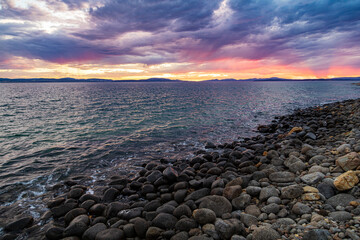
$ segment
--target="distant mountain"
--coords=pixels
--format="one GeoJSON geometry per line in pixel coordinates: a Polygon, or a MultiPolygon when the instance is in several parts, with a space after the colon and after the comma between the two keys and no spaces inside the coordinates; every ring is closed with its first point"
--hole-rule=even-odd
{"type": "Polygon", "coordinates": [[[151,78],[143,80],[120,80],[100,79],[93,78],[91,79],[84,79],[66,78],[62,78],[58,79],[54,78],[20,78],[14,79],[4,78],[0,78],[0,83],[37,83],[58,82],[181,82],[181,80],[174,80],[163,78],[151,78]]]}
{"type": "MultiPolygon", "coordinates": [[[[186,82],[186,80],[175,80],[164,78],[153,78],[138,80],[122,80],[100,79],[95,78],[87,79],[63,78],[58,79],[54,78],[19,78],[15,79],[5,78],[0,78],[0,83],[36,83],[59,82],[115,82],[119,83],[124,82],[178,82],[186,82]]],[[[360,77],[345,77],[341,78],[321,79],[287,79],[281,78],[274,77],[270,78],[263,78],[241,79],[216,79],[206,80],[202,82],[219,82],[252,81],[360,81],[360,77]]]]}

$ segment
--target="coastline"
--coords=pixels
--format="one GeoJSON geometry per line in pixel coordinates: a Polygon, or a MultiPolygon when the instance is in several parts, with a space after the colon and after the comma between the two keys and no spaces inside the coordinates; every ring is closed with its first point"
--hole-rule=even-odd
{"type": "Polygon", "coordinates": [[[84,179],[72,179],[55,185],[51,191],[54,197],[46,203],[50,210],[41,217],[41,225],[33,224],[33,218],[26,216],[6,226],[7,233],[2,239],[9,239],[20,234],[30,239],[38,239],[46,234],[47,239],[82,239],[111,239],[138,238],[155,239],[159,238],[170,239],[264,239],[276,239],[283,235],[287,239],[327,239],[322,237],[330,236],[334,239],[355,238],[359,234],[360,190],[356,185],[356,176],[351,175],[353,186],[347,190],[343,190],[351,181],[335,186],[333,181],[343,174],[358,168],[360,164],[360,98],[299,110],[292,114],[275,118],[269,125],[258,127],[260,135],[240,142],[227,143],[219,145],[207,143],[207,151],[199,150],[196,157],[187,162],[180,160],[169,163],[164,161],[148,162],[134,179],[129,179],[123,176],[115,176],[106,180],[107,185],[90,190],[84,183],[84,179]]]}

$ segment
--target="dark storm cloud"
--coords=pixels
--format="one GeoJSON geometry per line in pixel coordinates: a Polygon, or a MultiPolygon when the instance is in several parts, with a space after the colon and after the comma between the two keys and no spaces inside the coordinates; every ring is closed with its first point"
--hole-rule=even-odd
{"type": "MultiPolygon", "coordinates": [[[[70,10],[81,9],[89,13],[89,21],[86,29],[74,29],[54,32],[50,34],[40,33],[31,28],[27,30],[18,25],[0,25],[0,31],[10,35],[18,35],[17,39],[0,40],[0,44],[10,46],[4,50],[11,54],[25,56],[29,58],[38,58],[49,61],[66,62],[94,59],[106,61],[107,56],[112,58],[116,55],[118,63],[137,62],[149,64],[165,62],[170,60],[179,62],[192,60],[203,61],[220,58],[276,59],[285,63],[293,63],[311,60],[314,55],[328,57],[330,52],[340,47],[348,49],[359,48],[360,0],[337,1],[323,0],[313,1],[305,0],[299,1],[277,0],[231,0],[227,1],[213,0],[109,0],[100,2],[89,0],[61,0],[70,10]],[[112,40],[137,31],[151,33],[146,37],[134,37],[133,41],[112,42],[112,40]],[[226,11],[215,14],[221,8],[226,11]]],[[[40,8],[33,8],[35,15],[29,14],[29,8],[27,11],[11,7],[8,1],[4,1],[0,14],[4,18],[22,19],[40,18],[46,15],[40,8]]],[[[59,1],[47,1],[49,7],[58,8],[59,1]]],[[[315,68],[327,67],[326,64],[315,68]]]]}

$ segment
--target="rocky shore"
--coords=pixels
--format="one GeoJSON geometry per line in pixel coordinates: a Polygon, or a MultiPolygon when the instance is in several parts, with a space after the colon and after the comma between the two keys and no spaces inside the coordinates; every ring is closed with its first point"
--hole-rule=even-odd
{"type": "Polygon", "coordinates": [[[204,240],[208,239],[255,240],[295,239],[314,240],[337,239],[360,239],[360,189],[358,176],[360,168],[360,100],[350,100],[296,111],[292,115],[277,117],[268,125],[258,127],[259,135],[255,137],[221,145],[207,144],[205,150],[199,150],[191,161],[176,160],[171,162],[164,160],[150,162],[143,166],[135,178],[116,175],[105,181],[106,185],[90,188],[82,178],[77,177],[56,185],[51,190],[53,197],[46,202],[49,211],[35,221],[29,216],[15,216],[4,228],[5,235],[1,239],[31,239],[102,240],[139,239],[204,240]]]}

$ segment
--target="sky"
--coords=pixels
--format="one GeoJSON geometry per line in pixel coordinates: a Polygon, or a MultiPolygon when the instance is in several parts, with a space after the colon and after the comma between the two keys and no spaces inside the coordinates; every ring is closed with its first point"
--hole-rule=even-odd
{"type": "Polygon", "coordinates": [[[13,78],[31,78],[35,77],[54,78],[68,77],[81,78],[101,78],[122,80],[129,79],[142,79],[154,77],[189,80],[223,79],[232,78],[240,79],[277,77],[294,79],[311,78],[351,77],[360,76],[360,0],[194,0],[21,0],[0,0],[0,77],[13,78]]]}

